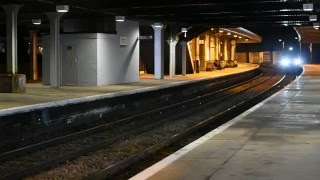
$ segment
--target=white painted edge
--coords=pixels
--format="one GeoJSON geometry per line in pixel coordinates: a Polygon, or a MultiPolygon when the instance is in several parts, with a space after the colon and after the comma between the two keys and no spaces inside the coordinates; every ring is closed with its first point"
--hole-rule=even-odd
{"type": "MultiPolygon", "coordinates": [[[[278,92],[274,94],[258,104],[236,117],[224,124],[215,129],[203,136],[191,143],[185,146],[171,155],[167,157],[153,165],[141,172],[130,178],[129,180],[144,180],[149,178],[154,175],[161,170],[165,168],[171,164],[178,159],[190,152],[197,147],[218,134],[222,132],[229,127],[241,120],[246,116],[265,104],[267,102],[274,98],[276,96],[280,94],[281,92],[286,90],[286,88],[283,88],[278,92]]],[[[299,78],[297,78],[292,82],[294,82],[299,78]]]]}
{"type": "Polygon", "coordinates": [[[48,108],[70,105],[86,102],[91,102],[105,99],[128,95],[140,93],[163,89],[173,87],[190,84],[207,80],[210,80],[236,74],[239,74],[247,72],[252,71],[258,68],[258,67],[255,68],[235,73],[212,77],[207,78],[207,77],[190,80],[187,79],[182,81],[174,82],[168,84],[160,85],[152,87],[148,87],[137,89],[117,92],[99,95],[88,96],[84,97],[68,99],[50,102],[36,104],[16,107],[4,109],[0,110],[0,117],[2,116],[6,116],[11,115],[17,113],[23,113],[35,110],[40,110],[48,108]]]}

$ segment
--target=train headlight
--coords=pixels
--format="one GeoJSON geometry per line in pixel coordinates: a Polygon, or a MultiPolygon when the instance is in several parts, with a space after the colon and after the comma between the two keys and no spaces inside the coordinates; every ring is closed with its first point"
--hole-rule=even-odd
{"type": "Polygon", "coordinates": [[[289,65],[290,63],[288,59],[286,58],[285,58],[281,60],[280,64],[285,67],[289,65]]]}

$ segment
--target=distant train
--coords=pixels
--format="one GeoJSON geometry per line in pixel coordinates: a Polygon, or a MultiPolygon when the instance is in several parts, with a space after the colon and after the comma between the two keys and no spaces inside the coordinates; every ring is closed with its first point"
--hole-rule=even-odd
{"type": "Polygon", "coordinates": [[[283,68],[289,68],[297,66],[301,66],[303,63],[303,62],[300,56],[296,51],[290,50],[288,51],[284,51],[284,52],[281,59],[280,60],[280,66],[283,68]]]}
{"type": "Polygon", "coordinates": [[[289,49],[288,51],[284,51],[281,58],[279,63],[278,66],[280,69],[288,73],[288,72],[290,73],[291,72],[296,73],[297,71],[301,71],[301,66],[303,63],[303,62],[302,58],[298,52],[294,51],[289,49]]]}

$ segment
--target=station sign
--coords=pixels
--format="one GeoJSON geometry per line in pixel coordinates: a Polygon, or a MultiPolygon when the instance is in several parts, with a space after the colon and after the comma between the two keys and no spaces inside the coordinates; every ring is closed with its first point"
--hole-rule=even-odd
{"type": "Polygon", "coordinates": [[[149,40],[153,39],[153,36],[151,35],[149,36],[139,36],[139,40],[149,40]]]}

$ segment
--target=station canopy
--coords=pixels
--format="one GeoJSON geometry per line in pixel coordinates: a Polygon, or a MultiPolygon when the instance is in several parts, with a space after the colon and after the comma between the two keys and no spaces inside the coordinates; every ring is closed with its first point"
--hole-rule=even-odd
{"type": "MultiPolygon", "coordinates": [[[[42,19],[42,25],[38,27],[47,31],[49,30],[49,21],[44,13],[55,11],[55,5],[69,5],[71,11],[64,15],[64,19],[77,18],[90,18],[94,19],[105,18],[114,18],[114,16],[124,16],[128,19],[143,21],[147,23],[152,22],[161,22],[165,24],[175,24],[180,27],[192,27],[195,32],[206,30],[205,28],[219,27],[226,28],[251,27],[263,26],[267,28],[271,28],[275,26],[290,26],[295,27],[310,26],[313,24],[310,20],[310,16],[319,13],[320,1],[292,0],[205,0],[163,0],[159,1],[149,0],[118,0],[114,1],[108,0],[1,0],[0,4],[23,4],[18,17],[18,25],[26,27],[24,29],[32,29],[32,19],[42,19]],[[312,3],[313,7],[313,11],[305,11],[302,6],[306,3],[312,3]]],[[[5,14],[3,10],[0,10],[0,26],[5,24],[5,14]]],[[[318,33],[316,30],[314,33],[318,33]]]]}

